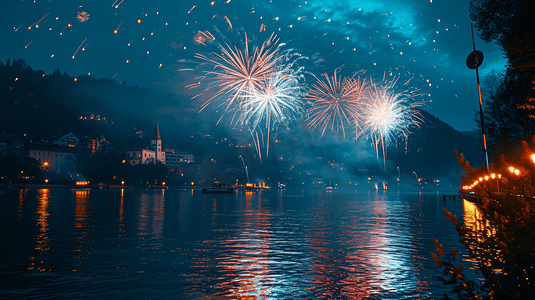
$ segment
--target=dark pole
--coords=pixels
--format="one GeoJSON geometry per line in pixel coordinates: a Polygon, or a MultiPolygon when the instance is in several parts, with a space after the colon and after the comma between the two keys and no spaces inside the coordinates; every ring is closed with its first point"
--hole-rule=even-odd
{"type": "MultiPolygon", "coordinates": [[[[487,172],[489,172],[489,168],[488,157],[486,141],[484,121],[482,106],[482,101],[480,84],[478,68],[478,60],[477,55],[473,55],[475,56],[476,62],[476,66],[475,70],[476,70],[477,83],[478,87],[479,103],[480,112],[481,130],[483,139],[485,158],[487,172]]],[[[472,37],[474,53],[475,54],[476,49],[475,47],[475,43],[473,27],[473,23],[471,23],[472,37]]]]}

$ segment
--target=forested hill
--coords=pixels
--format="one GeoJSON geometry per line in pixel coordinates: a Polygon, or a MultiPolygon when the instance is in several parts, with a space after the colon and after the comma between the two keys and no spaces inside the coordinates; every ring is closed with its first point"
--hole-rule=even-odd
{"type": "Polygon", "coordinates": [[[72,132],[80,136],[100,137],[103,133],[109,140],[120,143],[128,136],[134,136],[136,131],[152,131],[155,121],[165,122],[167,126],[161,126],[163,135],[171,126],[180,132],[180,128],[175,128],[181,124],[161,110],[162,107],[175,107],[184,106],[177,97],[151,89],[129,86],[124,82],[118,84],[115,80],[105,79],[98,79],[88,75],[73,77],[65,73],[61,74],[59,69],[48,75],[41,70],[34,70],[22,60],[9,60],[5,63],[0,62],[0,130],[8,132],[16,132],[43,135],[54,133],[58,134],[72,132]],[[83,120],[92,116],[100,116],[101,122],[83,120]]]}
{"type": "Polygon", "coordinates": [[[408,138],[407,145],[401,140],[396,149],[392,147],[389,153],[389,159],[397,162],[398,166],[408,168],[415,171],[419,174],[418,169],[423,174],[434,177],[446,177],[452,180],[458,177],[463,172],[455,156],[455,150],[464,155],[471,165],[476,167],[481,165],[484,161],[484,157],[481,140],[470,135],[459,132],[449,125],[433,115],[422,110],[423,121],[419,129],[414,129],[408,138]]]}

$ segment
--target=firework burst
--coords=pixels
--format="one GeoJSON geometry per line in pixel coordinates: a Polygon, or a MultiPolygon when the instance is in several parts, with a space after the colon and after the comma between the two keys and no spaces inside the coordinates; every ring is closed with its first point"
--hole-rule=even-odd
{"type": "Polygon", "coordinates": [[[303,92],[304,88],[300,81],[303,77],[299,75],[301,68],[296,71],[292,69],[283,69],[274,73],[261,84],[259,89],[251,90],[247,91],[244,96],[244,102],[240,119],[242,124],[249,125],[252,131],[256,131],[258,128],[267,130],[266,153],[267,158],[269,155],[269,144],[271,131],[279,125],[286,125],[290,122],[297,116],[302,115],[304,111],[303,102],[299,99],[303,92]]]}
{"type": "MultiPolygon", "coordinates": [[[[212,71],[206,71],[206,76],[212,81],[207,89],[216,89],[215,94],[208,99],[201,107],[201,111],[215,101],[220,100],[225,107],[224,111],[218,123],[224,115],[230,111],[234,111],[233,117],[231,123],[233,122],[235,116],[240,114],[244,106],[244,95],[256,94],[262,88],[263,82],[273,74],[276,70],[278,61],[285,56],[280,54],[277,46],[278,40],[274,34],[259,47],[254,46],[250,49],[246,33],[245,36],[245,46],[242,50],[235,46],[231,46],[227,43],[219,46],[221,53],[212,53],[211,58],[201,54],[194,55],[198,58],[212,65],[212,71]]],[[[206,34],[203,36],[212,36],[206,34]]]]}
{"type": "MultiPolygon", "coordinates": [[[[343,77],[337,76],[337,72],[335,69],[334,76],[330,77],[324,73],[325,81],[316,78],[318,83],[312,85],[312,87],[307,98],[311,101],[313,106],[308,109],[309,118],[307,119],[309,127],[314,131],[318,126],[322,128],[322,137],[329,127],[331,133],[336,132],[336,134],[342,133],[345,138],[346,134],[346,129],[348,125],[351,129],[353,124],[359,129],[360,115],[360,107],[365,96],[366,81],[359,78],[351,77],[343,77]]],[[[357,136],[359,131],[357,129],[357,136]]]]}
{"type": "MultiPolygon", "coordinates": [[[[195,56],[212,66],[212,70],[205,72],[208,85],[206,90],[217,89],[214,93],[201,107],[201,111],[211,104],[225,105],[225,109],[218,122],[227,114],[232,114],[231,125],[235,126],[239,125],[248,127],[252,135],[260,163],[263,157],[269,157],[269,147],[272,131],[280,125],[286,125],[304,112],[303,105],[301,98],[304,90],[302,68],[296,67],[296,62],[303,57],[296,53],[292,53],[292,49],[281,51],[280,47],[285,44],[278,44],[278,40],[274,34],[259,47],[249,47],[246,33],[244,47],[230,46],[227,42],[224,46],[217,44],[222,53],[212,53],[210,58],[199,53],[195,56]]],[[[200,44],[216,40],[207,32],[198,32],[194,39],[200,44]]]]}
{"type": "Polygon", "coordinates": [[[303,114],[303,104],[299,97],[303,94],[303,86],[300,81],[301,77],[298,71],[283,69],[285,70],[278,71],[261,83],[259,89],[249,90],[243,95],[243,112],[240,119],[242,124],[247,124],[254,128],[259,126],[270,130],[278,124],[287,124],[297,116],[303,114]]]}
{"type": "Polygon", "coordinates": [[[368,99],[362,108],[363,122],[364,129],[369,135],[372,141],[378,157],[381,150],[384,162],[386,159],[387,146],[391,143],[399,138],[403,138],[407,142],[410,128],[415,126],[418,127],[422,122],[422,117],[416,107],[422,104],[421,102],[415,102],[414,94],[406,90],[398,92],[396,88],[397,78],[389,82],[385,81],[379,85],[371,81],[369,90],[368,99]]]}

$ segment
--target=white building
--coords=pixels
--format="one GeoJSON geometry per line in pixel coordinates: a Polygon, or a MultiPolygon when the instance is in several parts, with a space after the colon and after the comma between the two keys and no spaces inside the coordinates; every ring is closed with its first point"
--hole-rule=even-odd
{"type": "Polygon", "coordinates": [[[145,164],[152,164],[157,163],[166,164],[166,155],[165,151],[162,151],[162,143],[161,138],[159,132],[159,127],[157,122],[156,125],[155,130],[153,135],[149,141],[145,139],[140,141],[137,146],[133,147],[133,149],[126,150],[127,156],[130,164],[134,165],[145,164]]]}
{"type": "Polygon", "coordinates": [[[194,161],[194,155],[186,152],[181,152],[174,149],[170,149],[168,148],[166,149],[165,150],[165,157],[166,159],[165,164],[169,166],[170,166],[193,163],[194,161]]]}

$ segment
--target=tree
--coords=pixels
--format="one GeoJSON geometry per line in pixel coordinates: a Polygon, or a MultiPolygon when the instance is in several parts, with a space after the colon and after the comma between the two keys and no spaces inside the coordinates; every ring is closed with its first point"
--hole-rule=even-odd
{"type": "Polygon", "coordinates": [[[9,154],[7,155],[0,155],[0,176],[6,181],[15,181],[27,176],[27,180],[38,180],[42,178],[42,171],[39,163],[36,159],[28,157],[22,157],[17,155],[9,154]]]}
{"type": "MultiPolygon", "coordinates": [[[[534,299],[535,289],[533,283],[535,279],[535,232],[533,228],[535,224],[535,206],[533,180],[532,174],[535,170],[535,163],[530,159],[535,149],[524,141],[522,149],[515,154],[507,157],[503,156],[497,160],[495,165],[491,165],[491,172],[503,174],[500,180],[499,187],[500,193],[496,193],[497,184],[493,180],[483,181],[469,190],[479,197],[477,203],[467,205],[467,209],[474,217],[465,218],[462,226],[457,221],[457,217],[444,210],[446,218],[452,222],[461,236],[461,241],[465,246],[487,280],[486,285],[490,297],[482,297],[486,299],[534,299]],[[512,165],[519,168],[519,173],[513,173],[508,170],[512,165]]],[[[466,172],[463,181],[463,185],[470,185],[483,175],[487,174],[485,169],[474,170],[463,158],[456,153],[458,161],[466,172]]],[[[465,285],[458,288],[466,291],[464,299],[480,299],[471,287],[465,285]]],[[[443,265],[442,261],[432,254],[433,258],[438,265],[443,265]]],[[[451,263],[444,266],[451,271],[451,263]]],[[[443,256],[443,250],[440,246],[442,252],[438,256],[443,256]]]]}
{"type": "MultiPolygon", "coordinates": [[[[489,124],[485,126],[490,136],[497,140],[507,141],[509,138],[531,142],[535,127],[535,29],[532,24],[535,13],[535,0],[470,0],[470,18],[475,21],[481,38],[487,42],[495,41],[503,50],[508,62],[508,67],[498,88],[494,89],[489,98],[488,104],[489,116],[485,118],[489,124]]],[[[498,87],[496,75],[491,73],[490,82],[494,87],[498,87]]]]}
{"type": "Polygon", "coordinates": [[[113,153],[109,154],[95,154],[88,157],[82,158],[78,164],[77,168],[80,173],[87,177],[88,180],[94,183],[99,183],[97,182],[106,183],[115,182],[117,183],[130,176],[131,171],[131,167],[127,162],[126,158],[123,154],[117,153],[113,153]]]}

